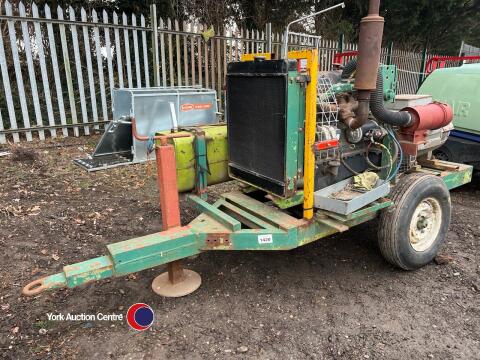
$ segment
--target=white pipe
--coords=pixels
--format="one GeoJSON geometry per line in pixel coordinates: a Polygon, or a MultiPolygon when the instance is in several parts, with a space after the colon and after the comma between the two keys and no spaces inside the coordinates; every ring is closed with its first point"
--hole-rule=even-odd
{"type": "Polygon", "coordinates": [[[178,130],[178,123],[176,114],[175,105],[173,102],[169,102],[170,106],[171,118],[172,116],[172,122],[173,130],[176,131],[178,130]]]}

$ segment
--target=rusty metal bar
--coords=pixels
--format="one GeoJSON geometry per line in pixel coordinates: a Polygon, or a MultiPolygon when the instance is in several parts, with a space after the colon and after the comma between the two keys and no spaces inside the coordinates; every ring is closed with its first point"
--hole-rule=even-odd
{"type": "Polygon", "coordinates": [[[168,140],[168,139],[173,138],[190,137],[190,135],[188,134],[174,134],[156,135],[151,137],[143,135],[138,134],[136,126],[136,123],[135,118],[131,117],[132,130],[132,134],[134,138],[140,141],[147,141],[150,139],[156,140],[160,140],[162,146],[167,144],[168,140]]]}
{"type": "MultiPolygon", "coordinates": [[[[160,146],[156,146],[155,149],[157,168],[157,177],[160,199],[160,203],[163,231],[181,226],[179,200],[176,171],[176,167],[174,146],[168,143],[169,138],[189,137],[191,135],[185,134],[169,134],[167,135],[158,135],[151,137],[154,140],[160,140],[160,146]]],[[[168,279],[172,284],[176,284],[184,280],[185,275],[180,259],[167,263],[168,279]]],[[[131,117],[132,129],[132,133],[135,139],[142,141],[148,141],[150,137],[139,135],[137,131],[135,119],[131,117]]]]}

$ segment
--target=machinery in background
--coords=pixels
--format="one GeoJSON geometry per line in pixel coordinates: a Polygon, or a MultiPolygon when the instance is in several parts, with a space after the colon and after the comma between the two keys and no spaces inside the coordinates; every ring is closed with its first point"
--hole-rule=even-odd
{"type": "MultiPolygon", "coordinates": [[[[74,160],[74,163],[89,171],[95,171],[122,165],[137,163],[146,161],[149,153],[148,148],[154,145],[147,142],[138,141],[132,137],[131,117],[135,117],[139,133],[152,135],[160,131],[171,130],[176,132],[179,128],[200,125],[209,125],[218,123],[216,90],[194,87],[156,87],[139,89],[131,88],[113,89],[113,121],[108,124],[93,154],[87,158],[74,160]]],[[[151,158],[156,158],[153,153],[151,158]]]]}
{"type": "Polygon", "coordinates": [[[434,152],[435,157],[441,160],[459,162],[473,165],[476,169],[480,169],[480,64],[465,64],[459,67],[445,68],[437,69],[430,74],[423,83],[417,93],[420,94],[430,94],[435,100],[445,102],[449,104],[453,110],[454,117],[453,124],[455,128],[451,133],[447,141],[444,145],[434,152]]]}
{"type": "Polygon", "coordinates": [[[179,260],[206,251],[249,250],[290,250],[379,217],[378,244],[384,258],[392,264],[406,270],[417,269],[432,261],[442,244],[449,226],[451,209],[449,190],[469,182],[472,174],[472,166],[440,161],[431,157],[432,151],[443,143],[448,135],[453,114],[450,106],[415,95],[405,100],[398,111],[387,109],[384,103],[392,100],[392,86],[387,83],[395,69],[380,67],[380,50],[384,20],[379,15],[380,0],[370,0],[368,16],[361,21],[358,59],[350,62],[344,69],[330,72],[318,72],[318,50],[288,52],[284,59],[253,55],[251,61],[229,63],[227,71],[226,111],[228,136],[228,162],[221,156],[218,167],[228,165],[228,174],[242,184],[242,190],[222,194],[214,203],[207,202],[205,188],[214,163],[211,158],[222,142],[220,133],[209,154],[203,139],[210,130],[204,126],[189,127],[186,131],[161,132],[152,137],[137,133],[136,119],[129,117],[133,138],[142,142],[155,141],[163,232],[107,245],[107,255],[64,267],[62,272],[36,280],[24,287],[23,294],[34,295],[50,289],[78,286],[88,282],[126,274],[165,264],[169,270],[156,278],[152,285],[154,291],[165,296],[183,296],[200,287],[200,276],[192,271],[183,269],[179,260]],[[180,153],[174,154],[183,140],[195,161],[195,194],[188,195],[189,200],[202,212],[188,225],[181,226],[178,194],[180,153]]]}

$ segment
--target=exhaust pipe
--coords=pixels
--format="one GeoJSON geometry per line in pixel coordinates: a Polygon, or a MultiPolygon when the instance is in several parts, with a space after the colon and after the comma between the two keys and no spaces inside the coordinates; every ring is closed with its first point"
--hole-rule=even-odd
{"type": "Polygon", "coordinates": [[[357,96],[358,106],[355,111],[355,117],[350,117],[344,121],[350,129],[356,129],[362,126],[368,120],[370,96],[371,92],[376,89],[377,75],[380,63],[381,47],[384,24],[384,18],[379,16],[380,0],[370,0],[369,5],[368,15],[362,19],[360,24],[359,49],[354,87],[357,92],[357,96]]]}

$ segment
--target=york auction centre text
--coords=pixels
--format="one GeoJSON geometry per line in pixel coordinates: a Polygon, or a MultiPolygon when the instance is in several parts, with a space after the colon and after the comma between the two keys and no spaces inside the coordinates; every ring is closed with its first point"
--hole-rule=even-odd
{"type": "Polygon", "coordinates": [[[65,314],[58,313],[58,314],[51,313],[47,313],[47,317],[49,321],[96,321],[94,320],[103,321],[121,321],[125,318],[123,314],[105,314],[101,313],[93,314],[88,314],[84,313],[74,314],[69,313],[65,314]]]}

